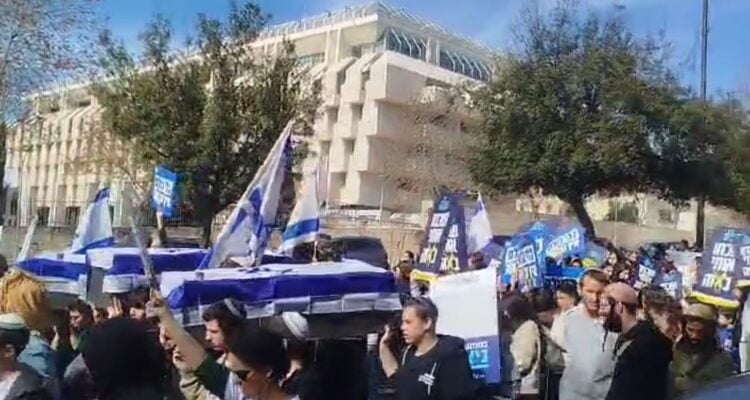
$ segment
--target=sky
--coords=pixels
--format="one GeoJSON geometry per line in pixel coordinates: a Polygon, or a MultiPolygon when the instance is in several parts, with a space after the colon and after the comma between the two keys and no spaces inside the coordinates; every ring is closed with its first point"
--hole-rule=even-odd
{"type": "MultiPolygon", "coordinates": [[[[700,37],[702,0],[581,0],[583,7],[595,10],[610,10],[617,4],[626,8],[629,27],[637,36],[654,35],[663,32],[672,46],[672,65],[684,85],[698,88],[700,65],[700,37]]],[[[526,0],[389,0],[385,3],[437,24],[448,30],[464,34],[501,50],[514,46],[511,31],[526,0]]],[[[750,86],[750,0],[709,0],[709,28],[708,85],[710,94],[739,90],[750,86]]],[[[138,46],[137,35],[151,18],[159,12],[170,19],[178,37],[183,37],[193,30],[198,12],[219,18],[227,15],[229,0],[99,0],[98,12],[112,31],[134,49],[138,46]]],[[[272,15],[272,23],[281,23],[369,2],[360,0],[257,0],[261,7],[272,15]]],[[[554,4],[554,0],[538,0],[541,8],[549,8],[554,4]]]]}

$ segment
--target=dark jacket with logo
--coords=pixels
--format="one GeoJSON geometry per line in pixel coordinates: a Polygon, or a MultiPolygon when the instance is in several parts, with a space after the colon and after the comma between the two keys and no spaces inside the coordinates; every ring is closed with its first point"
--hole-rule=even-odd
{"type": "Polygon", "coordinates": [[[671,341],[665,336],[650,322],[642,321],[618,338],[615,348],[616,363],[612,381],[606,400],[663,400],[668,398],[670,382],[669,366],[672,358],[672,348],[671,341]]]}
{"type": "Polygon", "coordinates": [[[400,400],[466,400],[475,398],[477,390],[477,384],[473,377],[463,340],[449,336],[438,336],[438,343],[428,352],[420,356],[415,355],[416,350],[412,345],[406,348],[401,358],[401,365],[393,377],[397,395],[400,400]]]}

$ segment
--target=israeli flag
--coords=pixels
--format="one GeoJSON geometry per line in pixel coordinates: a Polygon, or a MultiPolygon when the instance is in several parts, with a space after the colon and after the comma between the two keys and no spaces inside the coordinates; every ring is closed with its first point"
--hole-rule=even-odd
{"type": "Polygon", "coordinates": [[[270,231],[270,226],[275,222],[281,188],[287,168],[290,164],[292,155],[291,136],[291,123],[284,130],[236,206],[218,237],[213,247],[200,264],[200,269],[219,267],[222,262],[228,257],[252,256],[257,262],[261,259],[267,243],[270,231]]]}
{"type": "Polygon", "coordinates": [[[90,249],[105,247],[111,247],[114,243],[114,237],[112,227],[109,205],[110,192],[110,188],[103,188],[97,192],[96,196],[87,208],[76,230],[72,245],[68,250],[68,253],[83,254],[90,249]]]}
{"type": "Polygon", "coordinates": [[[317,190],[318,182],[318,173],[308,175],[303,184],[301,196],[292,213],[283,236],[282,250],[286,252],[290,251],[298,244],[315,241],[320,228],[319,202],[317,190]]]}
{"type": "Polygon", "coordinates": [[[488,215],[480,193],[478,196],[474,214],[471,218],[468,229],[467,242],[467,249],[470,254],[482,250],[492,239],[492,230],[490,224],[488,215]]]}

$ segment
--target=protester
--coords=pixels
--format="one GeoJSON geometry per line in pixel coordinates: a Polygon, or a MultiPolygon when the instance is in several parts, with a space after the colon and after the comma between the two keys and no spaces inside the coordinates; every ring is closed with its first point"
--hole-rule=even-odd
{"type": "Polygon", "coordinates": [[[750,371],[750,287],[746,287],[738,288],[734,290],[739,306],[734,317],[734,328],[732,332],[732,342],[733,348],[737,349],[740,360],[740,372],[750,371]]]}
{"type": "Polygon", "coordinates": [[[605,398],[610,385],[614,369],[613,350],[617,335],[611,333],[606,336],[599,319],[600,300],[608,281],[605,274],[601,270],[592,269],[585,271],[580,284],[580,292],[582,296],[582,302],[566,317],[564,338],[560,345],[567,351],[566,365],[560,385],[560,400],[599,400],[605,398]]]}
{"type": "MultiPolygon", "coordinates": [[[[241,303],[227,299],[223,301],[212,305],[203,313],[203,318],[205,330],[205,341],[213,352],[218,354],[217,362],[221,365],[226,367],[228,354],[229,338],[234,335],[242,326],[246,316],[244,308],[241,303]]],[[[207,387],[200,376],[194,373],[195,369],[180,369],[181,376],[180,387],[186,398],[200,400],[211,395],[227,400],[242,399],[243,396],[239,386],[240,382],[235,375],[227,374],[227,382],[220,388],[216,387],[212,388],[207,387]]]]}
{"type": "Polygon", "coordinates": [[[508,323],[512,334],[510,347],[513,363],[513,372],[514,382],[519,382],[515,391],[518,395],[516,399],[527,400],[544,399],[545,389],[540,387],[542,363],[542,345],[540,328],[536,320],[536,314],[530,302],[522,296],[515,295],[503,300],[507,303],[504,307],[508,323]]]}
{"type": "Polygon", "coordinates": [[[655,315],[664,310],[673,299],[669,295],[665,289],[657,285],[647,285],[638,291],[638,318],[641,320],[646,320],[653,321],[655,315]]]}
{"type": "Polygon", "coordinates": [[[164,327],[160,327],[159,332],[159,342],[163,348],[165,357],[164,360],[166,374],[164,382],[165,400],[187,400],[180,389],[180,374],[173,362],[175,358],[179,359],[180,355],[176,354],[176,347],[174,343],[163,328],[164,327]]]}
{"type": "Polygon", "coordinates": [[[45,388],[43,378],[31,368],[17,359],[26,346],[29,340],[30,332],[24,320],[18,314],[1,314],[0,319],[0,363],[0,398],[6,400],[53,400],[52,394],[45,388]]]}
{"type": "Polygon", "coordinates": [[[156,338],[149,334],[145,325],[133,319],[121,317],[109,320],[92,327],[81,349],[82,357],[90,373],[98,394],[98,400],[163,400],[164,392],[163,384],[165,372],[163,351],[156,338]]]}
{"type": "Polygon", "coordinates": [[[25,322],[30,332],[28,343],[17,359],[32,368],[45,380],[45,384],[55,398],[59,396],[59,377],[56,352],[51,345],[54,335],[52,323],[53,317],[47,294],[42,283],[29,275],[20,271],[13,271],[5,276],[0,284],[0,313],[13,313],[19,315],[25,322]]]}
{"type": "Polygon", "coordinates": [[[604,326],[607,331],[619,334],[613,353],[616,363],[611,385],[606,397],[607,400],[662,400],[668,398],[669,388],[669,364],[671,360],[671,343],[651,321],[639,321],[636,315],[638,306],[638,296],[635,290],[626,284],[618,282],[610,285],[606,288],[600,311],[605,319],[604,326]]]}
{"type": "Polygon", "coordinates": [[[555,299],[555,296],[552,290],[548,288],[535,288],[530,291],[527,296],[533,310],[536,314],[535,320],[540,323],[548,329],[552,326],[554,320],[559,313],[555,299]]]}
{"type": "Polygon", "coordinates": [[[290,396],[281,389],[279,383],[287,373],[289,366],[281,337],[264,329],[256,327],[245,321],[230,335],[226,338],[226,364],[221,364],[207,354],[205,350],[189,333],[185,331],[175,319],[165,302],[158,298],[152,300],[150,304],[166,333],[174,342],[180,355],[183,367],[195,371],[195,375],[209,391],[220,399],[227,400],[236,398],[225,395],[238,389],[245,398],[275,400],[299,400],[299,396],[290,396]],[[236,386],[235,390],[227,390],[228,385],[236,386]],[[232,375],[235,380],[229,381],[232,375]]]}
{"type": "Polygon", "coordinates": [[[92,326],[94,321],[92,308],[88,304],[81,300],[76,300],[68,306],[68,314],[70,326],[70,341],[73,351],[77,353],[79,352],[87,336],[89,330],[92,326]]]}
{"type": "MultiPolygon", "coordinates": [[[[563,346],[565,339],[565,320],[574,310],[579,301],[579,295],[575,283],[571,281],[563,281],[557,286],[555,293],[555,298],[559,311],[554,320],[550,329],[550,338],[559,346],[563,346]]],[[[564,354],[567,360],[567,351],[564,354]]]]}
{"type": "Polygon", "coordinates": [[[704,304],[696,303],[690,305],[685,312],[685,320],[683,336],[675,346],[674,358],[671,364],[671,369],[674,380],[675,395],[681,395],[687,392],[732,375],[734,371],[734,366],[730,355],[721,349],[716,338],[716,332],[718,321],[718,315],[715,308],[704,304]]]}
{"type": "Polygon", "coordinates": [[[391,329],[388,325],[380,343],[380,358],[385,374],[394,381],[398,398],[402,400],[419,400],[423,399],[440,400],[452,400],[473,399],[477,390],[477,385],[473,378],[463,340],[450,336],[436,335],[435,329],[438,318],[438,309],[428,298],[418,298],[408,302],[404,308],[401,327],[407,346],[400,358],[396,357],[390,349],[390,342],[392,335],[391,329]]]}
{"type": "Polygon", "coordinates": [[[323,399],[320,388],[320,383],[317,378],[316,372],[313,368],[313,352],[314,350],[310,344],[296,340],[288,340],[286,347],[287,352],[290,363],[289,370],[284,378],[282,382],[282,388],[284,392],[290,395],[296,395],[305,400],[310,400],[323,399]]]}
{"type": "Polygon", "coordinates": [[[101,307],[93,307],[94,319],[94,323],[97,324],[101,323],[108,319],[108,315],[107,310],[101,307]]]}

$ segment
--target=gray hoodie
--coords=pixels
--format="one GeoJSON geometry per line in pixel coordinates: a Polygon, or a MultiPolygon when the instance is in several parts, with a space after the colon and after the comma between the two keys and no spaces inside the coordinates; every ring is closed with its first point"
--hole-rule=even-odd
{"type": "Polygon", "coordinates": [[[568,356],[560,385],[560,400],[604,400],[610,387],[615,364],[613,354],[614,346],[618,335],[611,332],[607,334],[605,344],[605,330],[598,320],[592,319],[588,315],[582,303],[576,309],[566,316],[565,325],[565,346],[568,356]]]}

